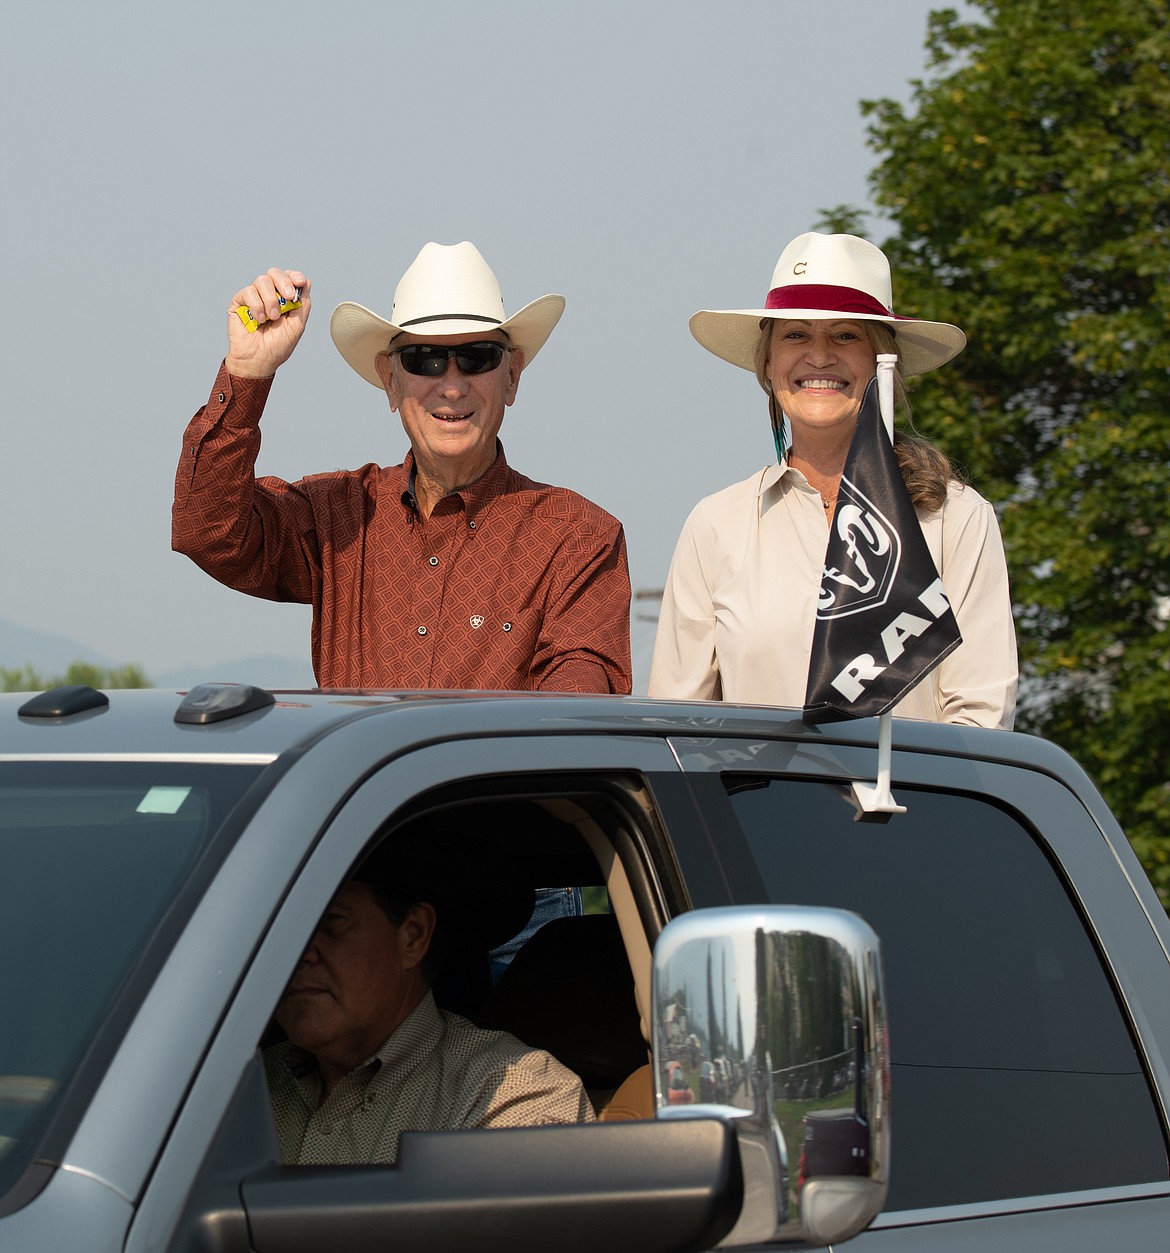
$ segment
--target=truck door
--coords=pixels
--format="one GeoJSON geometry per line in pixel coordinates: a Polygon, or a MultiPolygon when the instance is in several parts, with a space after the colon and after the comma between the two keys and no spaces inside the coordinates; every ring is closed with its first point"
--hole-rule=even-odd
{"type": "MultiPolygon", "coordinates": [[[[926,1247],[987,1248],[990,1218],[1001,1247],[1034,1248],[1059,1231],[1064,1250],[1143,1242],[1168,1219],[1166,1137],[1151,1074],[1163,1065],[1146,1013],[1170,997],[1165,960],[1106,839],[1073,792],[1052,776],[994,763],[908,753],[894,754],[894,796],[907,810],[882,824],[855,821],[848,780],[872,778],[873,752],[843,746],[679,739],[674,744],[723,848],[745,843],[774,904],[841,906],[862,915],[883,944],[893,1060],[891,1186],[886,1211],[857,1242],[865,1250],[926,1247]]],[[[797,1123],[848,1060],[844,1055],[775,1079],[797,1123]]]]}

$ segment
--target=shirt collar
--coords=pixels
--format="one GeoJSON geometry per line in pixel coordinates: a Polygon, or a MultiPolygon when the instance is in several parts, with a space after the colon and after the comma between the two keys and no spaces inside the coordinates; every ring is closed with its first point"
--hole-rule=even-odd
{"type": "Polygon", "coordinates": [[[439,1045],[445,1029],[444,1019],[436,1004],[432,993],[428,990],[422,1001],[383,1044],[367,1064],[376,1063],[376,1070],[371,1071],[370,1092],[381,1092],[388,1088],[398,1088],[419,1066],[424,1064],[439,1045]]]}
{"type": "MultiPolygon", "coordinates": [[[[372,1055],[353,1068],[350,1076],[373,1067],[373,1074],[384,1075],[408,1062],[410,1069],[432,1051],[442,1035],[445,1023],[429,989],[419,1004],[372,1055]]],[[[315,1076],[318,1071],[312,1054],[289,1042],[284,1063],[294,1078],[303,1081],[315,1076]]]]}
{"type": "Polygon", "coordinates": [[[442,1035],[444,1024],[432,992],[428,990],[419,1004],[383,1043],[370,1060],[377,1060],[381,1063],[383,1071],[406,1061],[414,1062],[431,1051],[442,1035]]]}
{"type": "Polygon", "coordinates": [[[758,481],[757,496],[763,496],[773,487],[778,484],[789,469],[787,459],[777,464],[771,464],[763,470],[758,481]]]}
{"type": "MultiPolygon", "coordinates": [[[[496,457],[490,468],[478,480],[450,494],[460,498],[469,517],[474,517],[476,512],[493,499],[502,494],[507,484],[509,469],[502,443],[497,437],[496,446],[496,457]]],[[[413,451],[409,451],[399,469],[401,477],[401,498],[404,504],[413,509],[417,509],[417,499],[415,493],[416,466],[413,451]]]]}

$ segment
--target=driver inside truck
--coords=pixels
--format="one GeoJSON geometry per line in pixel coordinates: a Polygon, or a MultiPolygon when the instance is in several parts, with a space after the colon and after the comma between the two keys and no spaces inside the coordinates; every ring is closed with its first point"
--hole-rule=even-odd
{"type": "Polygon", "coordinates": [[[277,1006],[275,1020],[288,1038],[264,1051],[264,1062],[283,1160],[290,1164],[394,1163],[400,1135],[406,1131],[592,1122],[594,1112],[579,1078],[545,1051],[531,1049],[506,1031],[484,1030],[437,1004],[431,987],[441,964],[445,942],[444,912],[458,919],[458,904],[444,898],[441,873],[398,850],[389,840],[364,861],[335,894],[303,952],[277,1006]]]}

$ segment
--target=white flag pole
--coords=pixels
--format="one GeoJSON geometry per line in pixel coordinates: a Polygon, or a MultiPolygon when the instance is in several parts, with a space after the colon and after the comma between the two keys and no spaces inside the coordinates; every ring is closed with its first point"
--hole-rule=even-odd
{"type": "Polygon", "coordinates": [[[897,358],[897,354],[878,354],[876,359],[877,365],[878,393],[879,409],[886,427],[888,437],[892,446],[894,438],[894,374],[897,358]]]}
{"type": "MultiPolygon", "coordinates": [[[[892,714],[888,712],[879,716],[878,737],[878,765],[876,785],[857,782],[852,783],[852,791],[858,811],[854,820],[863,821],[888,821],[889,814],[906,812],[906,807],[896,804],[890,789],[892,746],[892,714]]],[[[891,446],[894,439],[894,373],[897,354],[878,354],[876,358],[879,408],[891,446]]]]}

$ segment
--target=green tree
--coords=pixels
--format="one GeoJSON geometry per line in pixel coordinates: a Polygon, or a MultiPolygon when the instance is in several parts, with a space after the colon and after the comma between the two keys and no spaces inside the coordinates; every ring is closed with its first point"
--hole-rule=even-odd
{"type": "Polygon", "coordinates": [[[880,160],[869,181],[875,199],[897,231],[885,246],[893,264],[898,312],[961,323],[969,336],[968,350],[915,393],[915,424],[967,469],[976,486],[1000,506],[1011,571],[1024,674],[1019,725],[1063,743],[1089,769],[1123,823],[1165,902],[1170,902],[1170,633],[1170,419],[1170,0],[974,0],[977,21],[962,21],[952,9],[932,13],[927,30],[928,78],[915,81],[909,106],[889,100],[863,102],[871,146],[880,160]]]}
{"type": "Polygon", "coordinates": [[[39,691],[65,685],[85,685],[100,689],[146,688],[152,685],[139,666],[132,663],[110,668],[101,667],[79,660],[72,663],[62,676],[43,676],[32,666],[26,663],[22,668],[0,668],[0,690],[8,692],[39,691]]]}

